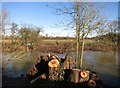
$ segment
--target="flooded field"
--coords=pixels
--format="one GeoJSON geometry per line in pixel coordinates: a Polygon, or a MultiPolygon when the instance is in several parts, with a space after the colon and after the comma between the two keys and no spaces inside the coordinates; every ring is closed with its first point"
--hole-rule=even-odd
{"type": "MultiPolygon", "coordinates": [[[[94,69],[97,73],[98,72],[102,79],[104,83],[104,84],[112,86],[118,86],[119,84],[119,82],[118,77],[119,79],[118,70],[118,53],[114,52],[103,52],[89,51],[85,51],[84,54],[83,67],[86,68],[92,65],[93,65],[93,71],[94,69]]],[[[32,54],[30,57],[30,58],[13,59],[11,59],[9,55],[7,58],[9,57],[9,59],[5,59],[5,56],[3,56],[0,60],[1,60],[0,63],[2,63],[2,76],[15,77],[13,78],[24,76],[26,75],[26,71],[27,72],[31,69],[33,65],[36,61],[36,58],[32,58],[32,54]],[[2,59],[2,58],[4,58],[3,62],[2,59]]],[[[66,54],[62,54],[54,53],[57,55],[61,58],[64,58],[66,54]]],[[[75,53],[73,52],[71,53],[74,58],[75,58],[75,53]]],[[[47,53],[42,53],[45,54],[47,53]]]]}

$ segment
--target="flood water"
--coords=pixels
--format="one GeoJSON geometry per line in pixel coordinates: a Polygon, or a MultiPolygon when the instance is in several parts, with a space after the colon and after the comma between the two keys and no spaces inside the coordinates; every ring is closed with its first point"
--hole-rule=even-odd
{"type": "MultiPolygon", "coordinates": [[[[119,81],[118,77],[119,79],[118,70],[118,53],[116,52],[106,52],[90,51],[85,51],[84,54],[83,63],[83,67],[85,67],[85,68],[90,66],[93,65],[93,70],[94,70],[99,73],[99,74],[103,80],[104,84],[106,84],[112,86],[117,86],[119,85],[119,81]]],[[[20,59],[10,60],[11,59],[4,60],[0,63],[2,63],[2,75],[15,77],[19,77],[22,75],[20,74],[26,75],[26,71],[27,72],[31,69],[33,65],[36,61],[36,59],[31,57],[32,58],[28,58],[24,59],[25,58],[20,59]]],[[[66,54],[62,54],[54,53],[57,55],[61,58],[64,58],[66,54]]],[[[71,53],[71,54],[75,59],[75,53],[73,53],[75,52],[71,53]]],[[[9,57],[10,59],[10,56],[9,57]]]]}

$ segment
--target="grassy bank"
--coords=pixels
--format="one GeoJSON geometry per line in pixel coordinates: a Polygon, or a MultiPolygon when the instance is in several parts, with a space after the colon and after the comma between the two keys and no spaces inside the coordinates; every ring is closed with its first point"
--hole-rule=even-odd
{"type": "MultiPolygon", "coordinates": [[[[49,45],[53,44],[51,45],[56,45],[58,42],[59,45],[63,45],[67,43],[70,44],[75,43],[77,41],[74,39],[59,39],[61,40],[57,39],[44,39],[43,42],[43,44],[49,45]]],[[[95,40],[89,39],[85,39],[85,44],[91,44],[95,42],[95,40]]]]}
{"type": "MultiPolygon", "coordinates": [[[[60,40],[54,39],[55,40],[45,39],[47,40],[43,40],[43,42],[41,46],[42,48],[39,48],[43,50],[43,49],[48,48],[50,49],[48,50],[54,51],[54,49],[57,50],[58,49],[63,51],[67,51],[67,50],[71,51],[75,51],[76,49],[76,40],[74,39],[64,39],[60,40]],[[45,46],[42,47],[43,44],[45,46]]],[[[108,41],[98,41],[95,39],[85,39],[85,46],[84,50],[100,51],[116,51],[117,49],[117,45],[115,43],[108,41]]],[[[81,48],[81,43],[80,46],[81,48]]]]}
{"type": "MultiPolygon", "coordinates": [[[[38,44],[34,45],[33,46],[34,50],[35,50],[46,52],[51,52],[62,53],[71,51],[75,51],[76,49],[76,41],[73,37],[73,39],[42,39],[38,44]]],[[[101,40],[99,41],[95,39],[85,39],[85,46],[84,50],[100,51],[116,51],[117,49],[117,45],[115,45],[115,43],[108,41],[101,41],[101,40]]],[[[11,52],[14,52],[12,49],[15,47],[11,45],[11,40],[9,39],[5,40],[3,40],[3,46],[2,48],[3,52],[10,52],[11,49],[11,52]]],[[[16,51],[20,51],[23,50],[21,51],[25,50],[25,47],[27,47],[22,45],[20,46],[18,45],[16,49],[16,51]]],[[[80,46],[81,48],[81,43],[80,46]]]]}

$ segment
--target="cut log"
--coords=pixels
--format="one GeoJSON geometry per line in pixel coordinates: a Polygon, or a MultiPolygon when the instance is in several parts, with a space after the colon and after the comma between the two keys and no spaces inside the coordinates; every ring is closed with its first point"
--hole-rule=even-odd
{"type": "Polygon", "coordinates": [[[54,68],[55,67],[56,69],[59,65],[59,61],[55,58],[51,60],[48,64],[49,67],[54,68]]]}
{"type": "Polygon", "coordinates": [[[63,68],[66,69],[72,69],[75,63],[75,59],[73,59],[70,55],[66,55],[63,63],[63,68]]]}
{"type": "Polygon", "coordinates": [[[59,67],[49,67],[49,80],[55,81],[53,80],[58,80],[59,71],[59,67]]]}
{"type": "Polygon", "coordinates": [[[65,72],[64,80],[69,81],[74,83],[78,83],[79,81],[79,74],[80,70],[78,69],[66,69],[65,72]]]}
{"type": "Polygon", "coordinates": [[[48,57],[49,55],[49,60],[50,60],[48,64],[49,68],[49,80],[55,81],[53,80],[58,80],[59,70],[60,64],[60,60],[58,56],[49,54],[48,57]]]}
{"type": "Polygon", "coordinates": [[[79,69],[66,69],[65,72],[64,79],[65,81],[69,81],[75,83],[81,83],[85,82],[89,80],[89,71],[82,71],[79,69]]]}
{"type": "Polygon", "coordinates": [[[89,71],[83,70],[80,71],[79,83],[81,83],[85,82],[89,80],[89,71]]]}
{"type": "Polygon", "coordinates": [[[88,84],[91,88],[95,88],[96,86],[96,82],[94,80],[90,80],[89,79],[88,84]]]}

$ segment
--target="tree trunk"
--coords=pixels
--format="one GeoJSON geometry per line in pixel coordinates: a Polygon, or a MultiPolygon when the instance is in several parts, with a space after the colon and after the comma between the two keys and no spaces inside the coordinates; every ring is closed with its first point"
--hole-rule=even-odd
{"type": "Polygon", "coordinates": [[[82,68],[83,62],[83,58],[84,46],[84,37],[82,40],[81,50],[80,59],[80,68],[82,68]]]}
{"type": "Polygon", "coordinates": [[[76,68],[79,68],[80,61],[79,58],[80,53],[79,52],[79,36],[80,26],[79,22],[80,14],[79,12],[80,8],[80,4],[81,3],[77,2],[77,6],[76,9],[77,13],[76,18],[76,39],[77,43],[76,48],[76,68]]]}
{"type": "Polygon", "coordinates": [[[80,68],[82,68],[83,62],[83,57],[84,47],[84,43],[85,33],[86,35],[85,30],[87,17],[88,5],[86,5],[86,9],[84,13],[85,15],[83,24],[82,37],[81,41],[82,39],[81,43],[82,42],[81,48],[80,61],[80,66],[79,64],[80,68]]]}

